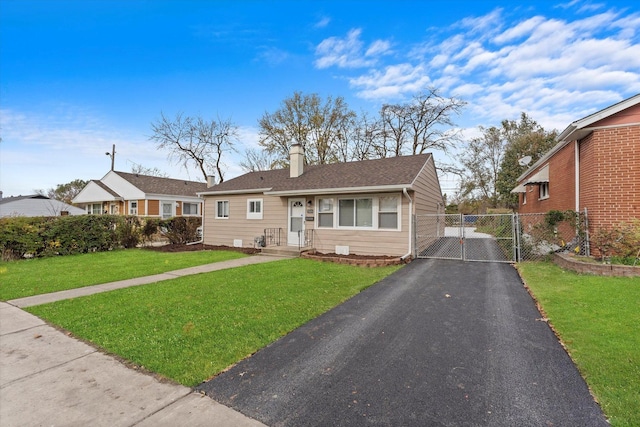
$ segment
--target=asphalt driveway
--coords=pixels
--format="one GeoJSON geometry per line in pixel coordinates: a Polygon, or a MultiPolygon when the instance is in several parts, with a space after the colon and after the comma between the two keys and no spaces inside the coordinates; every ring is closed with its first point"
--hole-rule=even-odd
{"type": "Polygon", "coordinates": [[[577,370],[536,308],[512,266],[498,263],[478,263],[444,260],[417,260],[333,310],[305,325],[198,388],[212,398],[270,426],[472,426],[608,426],[577,370]]]}

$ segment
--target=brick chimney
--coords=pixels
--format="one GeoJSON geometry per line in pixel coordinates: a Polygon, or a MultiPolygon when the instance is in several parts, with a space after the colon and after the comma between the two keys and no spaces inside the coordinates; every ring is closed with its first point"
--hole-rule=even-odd
{"type": "Polygon", "coordinates": [[[293,143],[290,148],[290,177],[293,178],[299,177],[303,174],[304,164],[304,149],[301,144],[297,143],[293,143]]]}

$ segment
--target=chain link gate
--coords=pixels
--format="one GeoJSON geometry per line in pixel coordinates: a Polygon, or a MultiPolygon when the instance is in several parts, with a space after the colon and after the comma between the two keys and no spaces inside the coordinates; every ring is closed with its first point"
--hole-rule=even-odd
{"type": "Polygon", "coordinates": [[[509,262],[516,262],[519,244],[516,231],[517,227],[515,214],[507,214],[467,215],[457,214],[422,214],[415,216],[415,253],[418,258],[456,259],[470,261],[509,262]]]}

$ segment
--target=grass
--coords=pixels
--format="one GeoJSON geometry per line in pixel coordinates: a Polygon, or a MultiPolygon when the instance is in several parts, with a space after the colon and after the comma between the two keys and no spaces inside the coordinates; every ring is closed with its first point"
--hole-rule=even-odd
{"type": "Polygon", "coordinates": [[[552,264],[528,262],[518,266],[525,281],[541,305],[554,328],[560,336],[575,363],[614,426],[637,426],[640,416],[640,278],[610,277],[583,275],[565,271],[552,264]]]}
{"type": "Polygon", "coordinates": [[[244,254],[231,251],[202,251],[171,253],[165,253],[141,249],[127,249],[114,251],[57,257],[32,259],[4,262],[0,262],[0,300],[4,301],[12,299],[47,293],[161,273],[183,268],[243,257],[244,254]]]}
{"type": "Polygon", "coordinates": [[[193,386],[207,379],[354,295],[400,267],[366,268],[301,259],[293,259],[185,277],[150,285],[131,288],[28,308],[30,312],[70,331],[75,335],[91,342],[138,365],[188,386],[193,386]]]}

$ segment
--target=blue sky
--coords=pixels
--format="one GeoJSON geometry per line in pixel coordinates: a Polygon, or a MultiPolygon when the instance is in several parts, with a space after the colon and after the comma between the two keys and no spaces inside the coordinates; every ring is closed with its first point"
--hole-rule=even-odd
{"type": "MultiPolygon", "coordinates": [[[[177,178],[200,179],[197,170],[186,171],[168,161],[166,152],[158,151],[149,139],[150,125],[161,113],[230,118],[241,128],[238,151],[257,145],[257,119],[297,91],[344,97],[351,109],[375,113],[383,103],[405,101],[425,87],[437,87],[443,95],[459,97],[469,103],[456,122],[468,138],[477,134],[477,126],[498,125],[502,119],[517,119],[523,110],[547,128],[562,130],[571,122],[640,92],[640,8],[635,0],[571,1],[531,1],[520,5],[504,0],[432,2],[428,1],[123,1],[1,0],[0,11],[0,188],[6,196],[30,193],[76,179],[99,179],[110,170],[110,158],[104,155],[116,143],[116,170],[129,171],[134,164],[159,169],[177,178]]],[[[239,153],[226,156],[227,179],[241,174],[239,153]]],[[[442,184],[449,193],[455,182],[443,176],[442,184]]]]}

